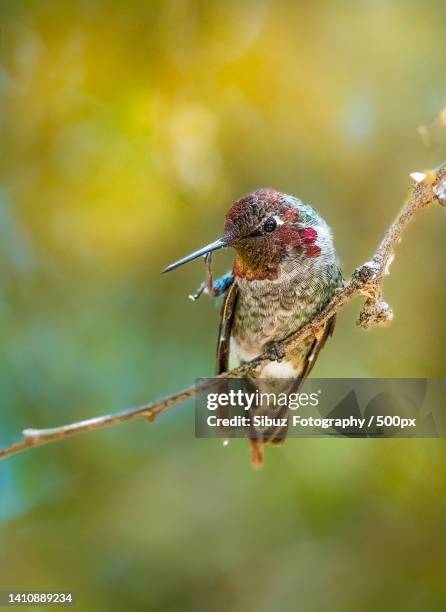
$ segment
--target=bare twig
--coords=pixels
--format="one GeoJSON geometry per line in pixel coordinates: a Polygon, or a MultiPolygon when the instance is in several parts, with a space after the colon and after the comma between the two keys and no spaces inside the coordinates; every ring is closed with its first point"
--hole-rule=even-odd
{"type": "MultiPolygon", "coordinates": [[[[389,267],[393,259],[395,248],[400,241],[403,231],[418,211],[427,208],[436,203],[446,206],[446,162],[435,170],[422,173],[416,172],[411,175],[413,184],[409,198],[396,218],[385,234],[372,259],[356,269],[351,277],[336,294],[329,304],[311,321],[252,361],[219,376],[218,378],[240,377],[254,374],[257,367],[265,362],[281,360],[308,336],[317,332],[335,314],[353,298],[359,296],[365,297],[365,302],[359,316],[358,325],[362,327],[369,327],[382,324],[391,320],[393,316],[391,309],[382,298],[382,285],[384,277],[389,273],[389,267]]],[[[25,429],[22,433],[23,439],[0,451],[0,460],[29,449],[72,436],[82,432],[99,429],[120,424],[133,419],[142,418],[153,421],[157,415],[209,388],[214,384],[211,380],[198,384],[163,399],[116,413],[97,417],[49,429],[25,429]]]]}

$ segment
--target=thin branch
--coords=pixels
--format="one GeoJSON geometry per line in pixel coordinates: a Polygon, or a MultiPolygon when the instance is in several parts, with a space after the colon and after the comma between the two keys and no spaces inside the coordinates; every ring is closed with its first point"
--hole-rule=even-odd
{"type": "MultiPolygon", "coordinates": [[[[266,362],[280,361],[309,335],[316,335],[331,317],[355,297],[360,296],[365,297],[365,302],[359,316],[358,325],[362,327],[369,327],[385,323],[394,318],[391,309],[382,298],[382,285],[384,277],[389,273],[389,267],[393,259],[395,250],[407,225],[418,212],[437,203],[446,206],[446,161],[438,169],[422,173],[412,173],[413,186],[409,198],[399,214],[386,232],[372,259],[356,269],[352,276],[335,295],[326,307],[311,321],[252,361],[221,375],[217,378],[233,378],[254,375],[258,366],[266,362]]],[[[48,429],[25,429],[22,433],[23,439],[0,451],[0,460],[32,448],[88,431],[102,429],[132,420],[142,418],[153,422],[156,416],[215,385],[211,379],[160,400],[119,412],[48,429]]]]}

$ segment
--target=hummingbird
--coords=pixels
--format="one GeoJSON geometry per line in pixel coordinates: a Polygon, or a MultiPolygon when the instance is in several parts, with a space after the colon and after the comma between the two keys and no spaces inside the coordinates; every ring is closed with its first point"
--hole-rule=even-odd
{"type": "MultiPolygon", "coordinates": [[[[198,258],[205,257],[209,263],[208,281],[201,286],[194,298],[204,292],[213,297],[223,296],[216,356],[216,373],[221,374],[260,355],[272,344],[279,342],[311,320],[327,305],[343,282],[341,267],[336,253],[330,228],[316,210],[296,197],[271,189],[259,189],[242,197],[231,206],[226,214],[222,237],[165,268],[165,273],[198,258]],[[231,247],[236,251],[232,270],[220,278],[213,280],[210,269],[210,256],[215,250],[231,247]]],[[[299,389],[311,371],[328,337],[333,333],[335,320],[333,316],[316,335],[307,337],[286,360],[268,362],[259,365],[254,375],[256,379],[295,381],[293,390],[299,389]]],[[[249,435],[252,463],[260,466],[263,462],[263,448],[265,443],[280,444],[284,435],[277,435],[277,431],[266,430],[249,435]]]]}

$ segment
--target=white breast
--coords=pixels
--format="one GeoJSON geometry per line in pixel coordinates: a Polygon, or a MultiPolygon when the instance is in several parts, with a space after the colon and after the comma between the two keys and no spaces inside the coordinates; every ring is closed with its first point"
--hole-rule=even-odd
{"type": "MultiPolygon", "coordinates": [[[[277,378],[292,379],[298,376],[300,371],[299,362],[293,363],[290,361],[274,361],[261,366],[257,374],[258,377],[263,378],[277,378]]],[[[229,365],[230,369],[237,367],[242,363],[245,363],[250,361],[259,355],[262,351],[262,347],[258,347],[257,351],[251,351],[244,350],[232,336],[230,346],[230,356],[229,365]]]]}

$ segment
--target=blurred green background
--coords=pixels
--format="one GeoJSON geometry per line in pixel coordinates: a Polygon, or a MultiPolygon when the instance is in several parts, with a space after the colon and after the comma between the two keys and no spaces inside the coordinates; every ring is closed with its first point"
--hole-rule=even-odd
{"type": "MultiPolygon", "coordinates": [[[[8,445],[25,426],[50,426],[134,405],[189,385],[196,377],[212,375],[219,310],[206,298],[194,304],[186,297],[204,278],[200,261],[164,277],[159,272],[168,263],[217,238],[226,208],[243,194],[264,185],[291,193],[316,206],[332,226],[346,275],[368,258],[407,194],[410,172],[438,165],[446,155],[445,0],[343,0],[295,2],[265,0],[117,2],[112,0],[0,1],[0,351],[0,445],[8,445]]],[[[140,421],[41,448],[0,463],[0,589],[74,590],[78,610],[237,611],[445,610],[446,454],[443,440],[291,440],[281,449],[267,449],[265,469],[253,472],[246,443],[235,440],[226,448],[218,441],[193,439],[193,407],[190,403],[164,414],[153,426],[140,421]]],[[[354,327],[360,302],[346,307],[313,375],[321,377],[445,377],[445,211],[439,207],[421,215],[404,237],[384,290],[396,316],[391,327],[365,332],[354,327]]],[[[219,253],[213,258],[219,272],[230,266],[231,253],[219,253]]]]}

